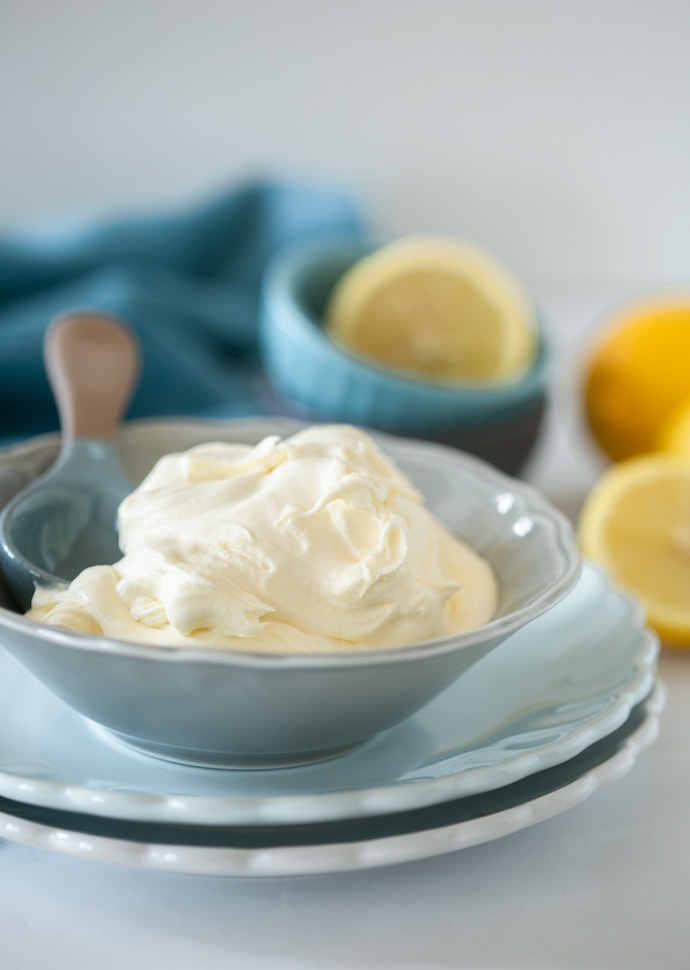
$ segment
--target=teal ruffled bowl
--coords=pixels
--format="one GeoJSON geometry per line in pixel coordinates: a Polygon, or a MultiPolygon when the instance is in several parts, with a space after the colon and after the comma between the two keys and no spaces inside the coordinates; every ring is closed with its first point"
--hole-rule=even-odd
{"type": "Polygon", "coordinates": [[[541,333],[535,362],[525,374],[513,382],[487,384],[428,381],[403,375],[368,362],[338,345],[325,333],[322,324],[324,310],[334,286],[346,270],[375,247],[349,238],[288,246],[269,263],[263,279],[260,334],[264,365],[270,384],[273,410],[307,420],[351,423],[396,434],[444,442],[484,458],[508,473],[517,474],[531,453],[542,425],[547,393],[548,349],[541,333]]]}

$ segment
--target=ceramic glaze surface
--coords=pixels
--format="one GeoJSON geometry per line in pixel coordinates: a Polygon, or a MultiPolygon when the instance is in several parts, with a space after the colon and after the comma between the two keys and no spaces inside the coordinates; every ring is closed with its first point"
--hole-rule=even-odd
{"type": "Polygon", "coordinates": [[[604,785],[623,777],[633,766],[637,758],[657,737],[659,717],[665,701],[665,689],[659,684],[646,702],[635,707],[626,722],[617,730],[562,765],[538,773],[499,791],[448,802],[415,812],[324,825],[251,828],[144,825],[34,807],[0,798],[0,834],[14,841],[94,861],[145,869],[192,874],[240,877],[291,876],[372,868],[436,856],[501,838],[570,810],[597,792],[604,785]]]}
{"type": "Polygon", "coordinates": [[[567,760],[620,726],[653,685],[658,653],[657,640],[643,627],[639,611],[627,597],[615,591],[597,569],[587,566],[575,590],[551,611],[519,632],[418,714],[351,753],[323,764],[272,771],[222,771],[174,765],[132,752],[58,700],[9,655],[0,653],[0,796],[54,808],[116,818],[170,823],[263,825],[313,822],[405,811],[502,787],[567,760]]]}

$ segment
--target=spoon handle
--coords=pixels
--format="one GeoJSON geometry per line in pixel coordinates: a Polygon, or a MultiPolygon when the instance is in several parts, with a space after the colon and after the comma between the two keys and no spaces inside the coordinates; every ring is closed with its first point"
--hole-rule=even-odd
{"type": "Polygon", "coordinates": [[[45,367],[56,400],[64,439],[89,438],[111,441],[116,437],[119,423],[131,398],[139,371],[139,347],[133,332],[115,317],[98,312],[84,311],[61,315],[51,322],[46,332],[44,344],[45,367]]]}

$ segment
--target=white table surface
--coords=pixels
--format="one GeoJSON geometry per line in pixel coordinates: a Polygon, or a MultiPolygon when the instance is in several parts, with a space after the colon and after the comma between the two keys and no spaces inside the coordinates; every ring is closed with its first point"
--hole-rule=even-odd
{"type": "MultiPolygon", "coordinates": [[[[439,968],[655,967],[676,970],[690,966],[690,765],[690,655],[663,654],[660,671],[669,695],[657,742],[641,756],[631,772],[567,813],[495,841],[436,858],[379,869],[330,875],[260,879],[200,877],[128,869],[0,842],[0,969],[95,967],[104,970],[145,967],[198,968],[439,968]]],[[[578,411],[577,374],[582,335],[611,299],[626,291],[610,288],[543,291],[541,299],[559,358],[553,381],[553,404],[543,441],[527,476],[573,518],[601,464],[584,436],[578,411]]]]}

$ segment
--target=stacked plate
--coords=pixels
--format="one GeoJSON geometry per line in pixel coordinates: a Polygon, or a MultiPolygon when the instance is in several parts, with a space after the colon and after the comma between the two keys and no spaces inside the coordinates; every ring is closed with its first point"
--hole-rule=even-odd
{"type": "Polygon", "coordinates": [[[513,636],[414,717],[347,754],[319,764],[284,769],[246,771],[197,768],[159,761],[126,748],[50,693],[7,653],[0,653],[0,837],[98,861],[178,872],[234,876],[295,875],[379,866],[441,854],[501,837],[571,808],[627,771],[656,734],[665,693],[656,680],[658,645],[631,599],[612,587],[599,571],[587,564],[575,589],[557,606],[513,636]]]}

